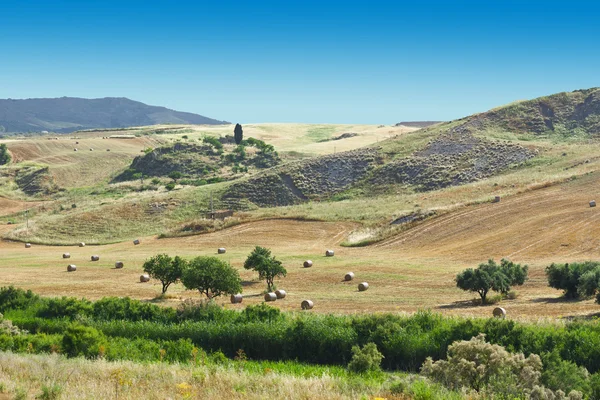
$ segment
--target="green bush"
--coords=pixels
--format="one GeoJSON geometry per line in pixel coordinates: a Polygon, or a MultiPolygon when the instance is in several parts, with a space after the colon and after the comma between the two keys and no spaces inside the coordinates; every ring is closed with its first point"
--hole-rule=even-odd
{"type": "Polygon", "coordinates": [[[52,298],[45,301],[45,303],[38,312],[38,316],[45,318],[64,318],[74,319],[79,316],[85,316],[89,315],[92,309],[92,304],[90,301],[83,299],[79,300],[71,297],[64,297],[60,298],[52,298]]]}
{"type": "Polygon", "coordinates": [[[31,306],[31,305],[40,301],[40,297],[29,290],[27,291],[10,286],[11,287],[4,287],[0,288],[0,312],[3,313],[7,310],[12,310],[25,309],[31,306]]]}
{"type": "Polygon", "coordinates": [[[177,185],[173,182],[171,182],[167,184],[166,183],[165,188],[169,191],[173,190],[176,186],[177,185]]]}
{"type": "Polygon", "coordinates": [[[92,315],[95,320],[118,320],[137,321],[142,320],[160,322],[172,322],[176,320],[176,311],[171,308],[160,307],[156,305],[135,300],[128,298],[107,297],[93,303],[92,310],[92,315]]]}
{"type": "Polygon", "coordinates": [[[593,282],[595,286],[590,287],[591,280],[599,273],[600,266],[599,262],[586,261],[581,263],[552,264],[546,268],[546,274],[549,286],[554,288],[564,290],[564,297],[575,299],[584,296],[592,296],[598,287],[598,283],[597,279],[593,282]],[[580,287],[581,283],[585,284],[580,287]]]}
{"type": "Polygon", "coordinates": [[[96,329],[77,324],[72,324],[67,328],[62,341],[62,348],[65,353],[66,354],[71,357],[83,356],[87,358],[97,357],[100,352],[100,347],[106,345],[106,339],[104,335],[96,329]]]}
{"type": "Polygon", "coordinates": [[[11,157],[8,151],[7,146],[6,144],[0,144],[0,165],[4,165],[9,163],[11,161],[11,157]]]}
{"type": "Polygon", "coordinates": [[[371,371],[377,371],[381,369],[381,363],[383,356],[378,350],[376,345],[373,342],[365,344],[361,349],[359,346],[352,346],[352,358],[348,365],[349,370],[356,373],[363,373],[371,371]]]}
{"type": "Polygon", "coordinates": [[[280,319],[282,317],[280,309],[268,305],[264,303],[261,303],[257,305],[250,305],[245,308],[242,312],[240,316],[240,321],[245,322],[273,322],[280,319]]]}

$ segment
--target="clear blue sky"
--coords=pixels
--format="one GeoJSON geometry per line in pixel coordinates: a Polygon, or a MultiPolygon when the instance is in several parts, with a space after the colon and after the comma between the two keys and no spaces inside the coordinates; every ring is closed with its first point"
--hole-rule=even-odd
{"type": "Polygon", "coordinates": [[[403,120],[450,120],[516,100],[600,85],[600,6],[591,1],[567,2],[511,0],[447,1],[242,1],[69,1],[4,0],[0,2],[0,98],[19,98],[71,96],[91,98],[117,96],[234,122],[394,123],[403,120]]]}

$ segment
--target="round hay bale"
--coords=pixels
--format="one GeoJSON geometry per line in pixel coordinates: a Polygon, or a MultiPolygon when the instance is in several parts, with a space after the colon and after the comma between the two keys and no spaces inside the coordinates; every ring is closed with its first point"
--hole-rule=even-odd
{"type": "Polygon", "coordinates": [[[145,283],[145,282],[149,282],[150,280],[150,276],[147,274],[142,274],[140,277],[140,282],[145,283]]]}
{"type": "Polygon", "coordinates": [[[76,265],[70,264],[67,266],[67,270],[68,272],[72,272],[76,271],[76,265]]]}
{"type": "Polygon", "coordinates": [[[93,148],[88,149],[91,151],[93,151],[93,148]]]}
{"type": "Polygon", "coordinates": [[[304,310],[308,310],[312,309],[314,305],[312,300],[303,300],[301,304],[301,309],[304,310]]]}
{"type": "Polygon", "coordinates": [[[326,257],[333,257],[334,255],[334,251],[332,250],[326,250],[326,254],[325,252],[326,257]]]}
{"type": "Polygon", "coordinates": [[[70,253],[63,253],[62,257],[63,259],[67,259],[70,258],[70,253]]]}
{"type": "Polygon", "coordinates": [[[493,311],[493,316],[496,318],[500,318],[504,319],[506,316],[506,311],[504,308],[500,307],[496,307],[493,311]]]}
{"type": "Polygon", "coordinates": [[[105,150],[108,152],[110,152],[110,149],[105,150]]]}
{"type": "Polygon", "coordinates": [[[233,294],[230,296],[230,300],[232,304],[235,304],[242,303],[243,298],[242,294],[238,294],[233,294]]]}
{"type": "Polygon", "coordinates": [[[369,284],[367,282],[363,282],[358,285],[358,290],[361,291],[365,291],[369,288],[369,284]]]}
{"type": "Polygon", "coordinates": [[[277,290],[275,292],[277,299],[284,299],[286,296],[286,291],[281,289],[277,290]]]}
{"type": "Polygon", "coordinates": [[[97,255],[92,255],[91,257],[91,261],[99,261],[99,256],[97,255]]]}
{"type": "Polygon", "coordinates": [[[74,151],[77,152],[79,150],[76,148],[74,148],[74,151]]]}
{"type": "Polygon", "coordinates": [[[115,267],[116,269],[120,269],[124,267],[124,263],[122,261],[119,261],[115,262],[115,267]]]}
{"type": "Polygon", "coordinates": [[[85,247],[85,243],[83,242],[81,242],[77,245],[80,247],[85,247]]]}
{"type": "Polygon", "coordinates": [[[590,207],[596,207],[596,203],[595,200],[593,200],[589,202],[590,207]]]}
{"type": "Polygon", "coordinates": [[[345,274],[344,279],[346,281],[352,281],[354,278],[354,273],[352,272],[347,272],[349,273],[345,274]]]}
{"type": "Polygon", "coordinates": [[[309,268],[313,266],[313,262],[310,260],[306,260],[305,262],[304,260],[303,267],[305,268],[309,268]]]}
{"type": "Polygon", "coordinates": [[[76,140],[75,144],[79,144],[78,140],[77,142],[76,140]]]}
{"type": "Polygon", "coordinates": [[[226,253],[226,249],[224,248],[219,248],[218,250],[218,254],[224,254],[226,253]]]}
{"type": "Polygon", "coordinates": [[[277,295],[275,293],[271,292],[265,294],[264,299],[266,302],[270,302],[278,300],[277,299],[277,295]]]}
{"type": "Polygon", "coordinates": [[[500,202],[501,199],[500,196],[495,196],[493,200],[492,199],[492,203],[496,203],[500,202]]]}
{"type": "Polygon", "coordinates": [[[134,245],[139,245],[141,243],[139,239],[135,239],[133,242],[134,245]]]}
{"type": "Polygon", "coordinates": [[[31,248],[31,243],[25,243],[25,248],[31,248]]]}

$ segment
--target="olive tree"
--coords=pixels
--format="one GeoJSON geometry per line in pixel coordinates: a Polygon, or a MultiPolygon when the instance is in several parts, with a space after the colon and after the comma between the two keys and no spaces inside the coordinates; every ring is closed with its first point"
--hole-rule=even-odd
{"type": "Polygon", "coordinates": [[[491,259],[486,263],[481,263],[477,269],[469,268],[458,274],[456,278],[457,287],[467,291],[477,292],[480,296],[482,305],[486,303],[486,297],[489,291],[491,290],[506,294],[510,291],[511,286],[523,284],[527,278],[528,270],[528,265],[522,266],[505,259],[501,260],[500,266],[491,259]]]}
{"type": "Polygon", "coordinates": [[[210,299],[225,294],[233,294],[242,292],[241,280],[238,272],[228,263],[216,257],[204,256],[199,256],[190,261],[184,270],[182,275],[181,280],[185,287],[190,290],[198,290],[201,294],[205,294],[210,299]]]}

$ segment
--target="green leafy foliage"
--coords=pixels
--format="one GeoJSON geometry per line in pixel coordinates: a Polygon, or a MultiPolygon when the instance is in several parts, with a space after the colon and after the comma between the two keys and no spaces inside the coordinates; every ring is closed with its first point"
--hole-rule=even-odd
{"type": "Polygon", "coordinates": [[[546,274],[549,286],[554,288],[564,290],[564,297],[575,299],[593,296],[597,292],[600,275],[600,262],[587,261],[579,263],[552,264],[546,268],[546,274]]]}
{"type": "Polygon", "coordinates": [[[360,373],[365,373],[371,371],[377,371],[381,369],[381,363],[383,356],[378,350],[376,344],[371,342],[366,344],[361,348],[358,346],[352,346],[352,358],[348,365],[348,369],[353,372],[360,373]]]}
{"type": "Polygon", "coordinates": [[[273,256],[271,256],[271,251],[264,247],[256,246],[244,263],[244,268],[258,272],[260,280],[266,280],[268,290],[272,291],[274,284],[274,279],[278,277],[285,277],[288,271],[283,267],[282,263],[273,256]]]}
{"type": "Polygon", "coordinates": [[[210,299],[217,297],[223,294],[233,294],[242,292],[241,280],[237,271],[226,262],[216,257],[201,256],[195,258],[189,262],[188,266],[184,268],[181,280],[185,287],[190,290],[196,290],[205,295],[210,299]]]}
{"type": "Polygon", "coordinates": [[[62,348],[65,353],[71,357],[82,356],[89,358],[98,356],[100,349],[100,347],[106,345],[106,339],[103,334],[94,328],[72,323],[67,329],[62,340],[62,348]]]}
{"type": "Polygon", "coordinates": [[[180,179],[182,178],[183,174],[179,171],[173,171],[167,176],[170,178],[175,182],[180,179]]]}
{"type": "Polygon", "coordinates": [[[528,265],[522,266],[502,258],[500,266],[491,259],[486,263],[481,263],[477,269],[470,268],[457,275],[456,279],[457,287],[467,291],[477,292],[481,298],[481,305],[485,304],[487,295],[490,290],[497,291],[505,295],[510,291],[511,286],[523,284],[527,278],[528,270],[528,265]]]}
{"type": "Polygon", "coordinates": [[[0,165],[4,165],[7,164],[11,161],[11,157],[8,151],[7,145],[3,143],[4,144],[0,144],[0,165]]]}
{"type": "Polygon", "coordinates": [[[172,258],[166,254],[159,254],[146,261],[143,265],[143,270],[153,278],[161,281],[162,285],[162,294],[166,293],[170,285],[180,280],[184,269],[188,265],[186,261],[178,256],[172,258]]]}

